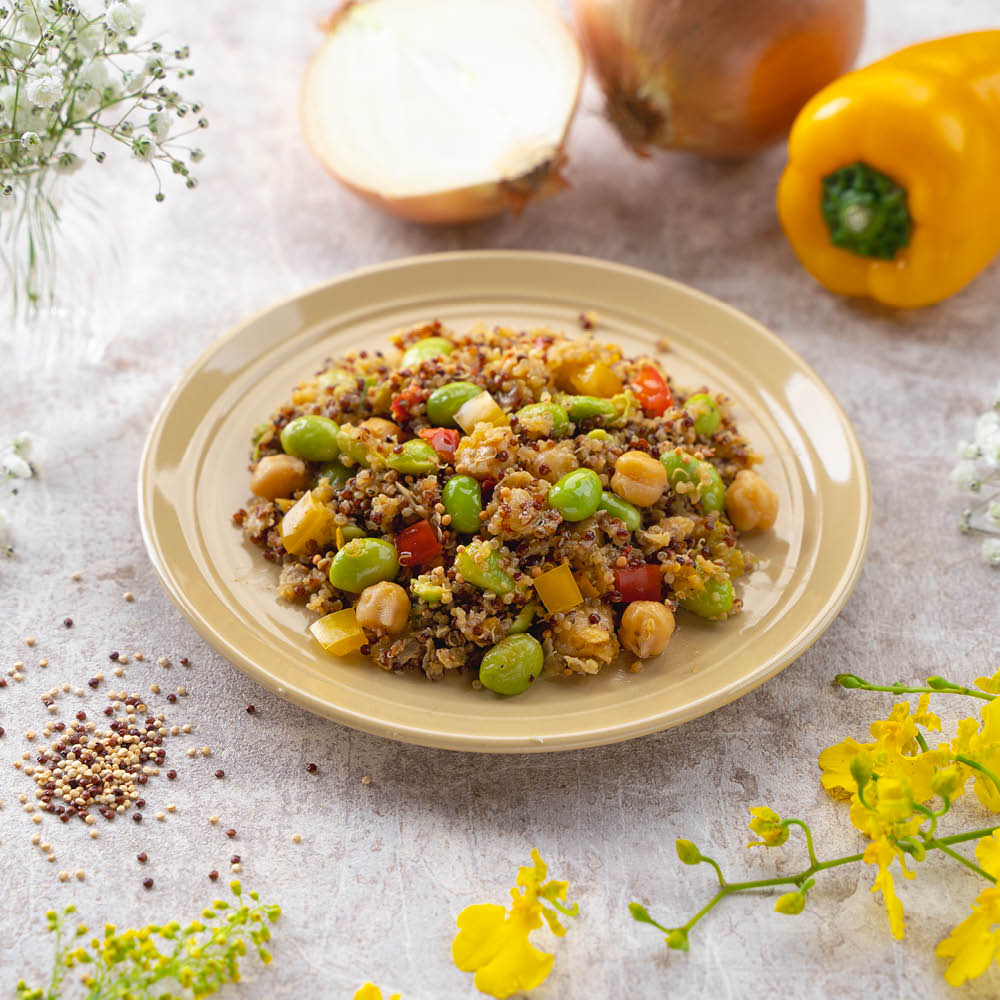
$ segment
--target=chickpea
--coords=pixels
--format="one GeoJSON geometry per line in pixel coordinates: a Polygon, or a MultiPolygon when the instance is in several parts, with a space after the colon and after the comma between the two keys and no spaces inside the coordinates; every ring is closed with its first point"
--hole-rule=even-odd
{"type": "Polygon", "coordinates": [[[725,508],[731,522],[737,530],[744,532],[769,530],[774,524],[778,513],[779,503],[777,495],[765,481],[755,472],[748,470],[741,470],[726,491],[725,508]]]}
{"type": "Polygon", "coordinates": [[[393,422],[381,417],[372,417],[362,422],[360,426],[379,438],[391,438],[398,439],[401,434],[401,430],[399,426],[393,422]]]}
{"type": "Polygon", "coordinates": [[[666,605],[655,601],[635,601],[630,603],[623,613],[618,633],[622,645],[641,659],[658,655],[666,649],[675,627],[674,615],[666,605]]]}
{"type": "Polygon", "coordinates": [[[290,497],[296,492],[304,489],[308,486],[310,477],[306,465],[301,458],[285,454],[266,456],[260,459],[251,478],[250,489],[255,495],[271,500],[290,497]]]}
{"type": "Polygon", "coordinates": [[[627,451],[615,462],[615,473],[611,481],[612,490],[623,500],[640,507],[648,507],[657,502],[663,494],[667,481],[667,472],[660,462],[646,453],[638,451],[627,451]]]}
{"type": "Polygon", "coordinates": [[[381,581],[364,589],[355,609],[357,621],[363,627],[379,633],[399,634],[406,628],[411,606],[410,599],[403,587],[393,582],[381,581]]]}

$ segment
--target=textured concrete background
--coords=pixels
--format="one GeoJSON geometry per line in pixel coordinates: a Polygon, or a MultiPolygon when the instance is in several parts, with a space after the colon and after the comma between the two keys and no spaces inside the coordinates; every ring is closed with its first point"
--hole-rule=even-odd
{"type": "MultiPolygon", "coordinates": [[[[284,906],[272,972],[250,971],[244,997],[348,997],[367,978],[419,1000],[475,996],[470,979],[450,964],[454,915],[469,902],[504,899],[517,866],[536,844],[557,877],[569,878],[583,915],[556,947],[556,968],[539,999],[792,995],[926,998],[946,995],[934,944],[965,915],[978,887],[972,874],[934,860],[901,890],[909,934],[893,944],[884,911],[870,893],[872,872],[853,868],[821,877],[806,912],[795,920],[774,914],[769,898],[737,897],[718,909],[694,936],[690,955],[667,954],[660,936],[628,919],[625,906],[639,898],[664,922],[682,922],[711,892],[710,872],[681,867],[671,847],[685,835],[722,860],[733,874],[796,870],[802,854],[793,844],[781,856],[744,850],[748,804],[768,804],[813,822],[822,855],[858,849],[846,812],[819,789],[816,754],[889,709],[882,695],[847,694],[830,686],[834,672],[850,669],[883,682],[941,671],[964,680],[997,669],[999,576],[977,562],[976,545],[953,530],[959,503],[946,481],[955,441],[969,433],[1000,373],[997,266],[943,306],[900,315],[839,300],[819,289],[797,265],[780,231],[771,204],[783,157],[781,148],[743,164],[710,164],[683,155],[632,161],[600,117],[597,93],[587,89],[569,148],[571,190],[519,217],[431,231],[380,215],[331,183],[303,147],[297,120],[297,84],[324,4],[305,1],[281,5],[179,0],[151,18],[191,47],[212,129],[204,138],[209,153],[193,196],[178,192],[157,206],[133,164],[109,165],[121,269],[106,275],[108,353],[97,368],[68,364],[62,378],[38,379],[21,372],[0,397],[0,431],[31,430],[37,438],[41,477],[0,501],[14,524],[18,553],[0,565],[0,667],[22,658],[24,681],[0,690],[0,993],[7,995],[20,974],[38,979],[48,967],[42,912],[74,899],[88,923],[121,925],[194,913],[213,895],[207,872],[243,857],[243,883],[284,906]],[[547,248],[621,260],[691,284],[753,314],[817,367],[853,420],[869,461],[876,502],[872,546],[862,581],[840,617],[815,647],[770,684],[708,718],[617,747],[558,755],[488,759],[402,746],[337,727],[272,698],[213,653],[178,615],[155,580],[142,546],[133,491],[141,445],[159,402],[181,372],[216,335],[272,301],[356,266],[425,251],[483,247],[547,248]],[[16,801],[30,781],[9,765],[48,718],[38,696],[55,683],[81,685],[100,668],[109,676],[104,688],[191,690],[169,712],[178,722],[193,722],[194,734],[167,743],[179,780],[146,785],[147,821],[99,823],[100,838],[49,820],[40,828],[59,856],[52,865],[28,841],[35,828],[16,801]],[[145,652],[113,685],[106,654],[145,652]],[[61,884],[57,870],[85,868],[86,882],[61,884]],[[187,746],[211,745],[211,760],[187,758],[187,746]],[[152,812],[176,802],[163,824],[152,812]]],[[[996,22],[995,0],[873,0],[863,59],[918,39],[996,22]]],[[[995,969],[966,993],[974,998],[1000,994],[995,969]]],[[[105,694],[63,695],[63,718],[78,702],[93,710],[105,694]]]]}

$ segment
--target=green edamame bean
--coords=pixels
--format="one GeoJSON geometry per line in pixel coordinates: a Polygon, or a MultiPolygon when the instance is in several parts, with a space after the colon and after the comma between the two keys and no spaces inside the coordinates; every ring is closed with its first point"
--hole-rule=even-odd
{"type": "Polygon", "coordinates": [[[731,610],[734,602],[734,593],[732,583],[728,578],[720,577],[710,577],[705,580],[705,588],[689,595],[679,601],[681,606],[701,617],[707,619],[715,619],[723,617],[731,610]]]}
{"type": "Polygon", "coordinates": [[[611,492],[603,491],[598,509],[604,510],[623,522],[630,531],[634,532],[641,527],[642,519],[639,509],[611,492]]]}
{"type": "Polygon", "coordinates": [[[667,472],[668,485],[673,489],[681,482],[692,484],[700,490],[700,506],[704,512],[719,512],[725,507],[725,487],[718,472],[710,462],[701,460],[682,452],[676,450],[661,456],[660,460],[667,472]]]}
{"type": "Polygon", "coordinates": [[[608,421],[616,419],[619,414],[619,410],[611,400],[590,396],[568,396],[560,398],[560,401],[566,409],[571,420],[577,421],[595,418],[608,421]]]}
{"type": "Polygon", "coordinates": [[[452,353],[454,346],[448,339],[437,337],[429,337],[416,342],[405,351],[400,362],[400,368],[404,369],[419,366],[423,361],[452,353]]]}
{"type": "Polygon", "coordinates": [[[553,438],[564,437],[570,433],[571,427],[567,412],[563,407],[551,402],[543,402],[526,405],[516,412],[516,416],[522,429],[528,433],[540,437],[553,438]]]}
{"type": "Polygon", "coordinates": [[[442,493],[442,502],[451,518],[450,528],[461,533],[474,533],[479,530],[481,523],[479,515],[482,511],[482,492],[480,483],[472,477],[465,475],[457,475],[450,478],[446,484],[442,493]]]}
{"type": "Polygon", "coordinates": [[[512,635],[526,633],[530,628],[534,620],[538,605],[532,602],[523,607],[519,612],[510,626],[508,634],[512,635]]]}
{"type": "Polygon", "coordinates": [[[484,656],[480,666],[479,679],[483,686],[498,694],[510,696],[522,693],[530,687],[541,674],[544,658],[542,646],[534,637],[524,634],[507,636],[490,649],[484,656]]]}
{"type": "Polygon", "coordinates": [[[426,402],[426,412],[428,420],[435,426],[448,427],[455,427],[454,416],[464,403],[485,391],[479,385],[465,381],[460,381],[446,384],[432,391],[426,402]]]}
{"type": "Polygon", "coordinates": [[[581,521],[590,516],[598,509],[602,496],[602,485],[597,473],[589,469],[576,469],[560,478],[548,493],[548,505],[559,511],[565,520],[573,522],[581,521]]]}
{"type": "Polygon", "coordinates": [[[702,435],[711,436],[718,430],[722,422],[722,417],[718,406],[712,398],[707,393],[697,393],[688,398],[685,404],[685,410],[693,418],[695,431],[702,435]]]}
{"type": "Polygon", "coordinates": [[[501,596],[514,590],[515,586],[513,579],[503,570],[500,558],[495,549],[483,540],[475,539],[467,546],[459,547],[456,554],[455,565],[458,571],[466,581],[484,590],[491,591],[501,596]]]}
{"type": "Polygon", "coordinates": [[[397,550],[391,542],[376,538],[355,538],[343,546],[332,560],[329,571],[329,580],[334,587],[352,593],[360,593],[367,587],[379,582],[394,579],[399,569],[397,550]]]}
{"type": "Polygon", "coordinates": [[[320,479],[324,478],[328,479],[331,487],[335,489],[339,489],[350,479],[355,475],[355,470],[349,469],[338,460],[335,460],[325,463],[320,467],[317,478],[320,479]]]}
{"type": "Polygon", "coordinates": [[[309,414],[295,418],[286,425],[281,432],[280,439],[283,450],[288,454],[311,461],[329,461],[337,457],[340,451],[337,441],[339,427],[333,420],[319,415],[309,414]]]}
{"type": "Polygon", "coordinates": [[[388,467],[404,474],[425,474],[435,471],[439,465],[439,457],[436,451],[427,441],[420,439],[412,439],[401,444],[402,451],[398,454],[394,453],[385,461],[388,467]]]}

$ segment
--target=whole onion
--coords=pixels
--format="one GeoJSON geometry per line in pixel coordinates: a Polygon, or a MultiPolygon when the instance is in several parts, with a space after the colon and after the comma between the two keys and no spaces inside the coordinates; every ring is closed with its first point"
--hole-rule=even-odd
{"type": "Polygon", "coordinates": [[[606,94],[608,115],[628,144],[641,153],[650,145],[716,156],[741,156],[778,141],[808,98],[849,68],[858,50],[864,19],[864,0],[572,0],[582,42],[606,94]]]}

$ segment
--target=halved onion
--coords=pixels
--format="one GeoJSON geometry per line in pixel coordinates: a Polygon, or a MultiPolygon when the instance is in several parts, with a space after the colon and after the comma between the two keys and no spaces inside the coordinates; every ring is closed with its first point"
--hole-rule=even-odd
{"type": "Polygon", "coordinates": [[[363,0],[345,4],[331,21],[330,30],[306,72],[302,100],[303,121],[308,142],[330,172],[358,194],[396,214],[423,222],[450,222],[484,218],[565,186],[559,172],[566,159],[562,148],[575,109],[583,72],[583,58],[577,41],[549,0],[363,0]]]}

